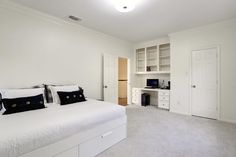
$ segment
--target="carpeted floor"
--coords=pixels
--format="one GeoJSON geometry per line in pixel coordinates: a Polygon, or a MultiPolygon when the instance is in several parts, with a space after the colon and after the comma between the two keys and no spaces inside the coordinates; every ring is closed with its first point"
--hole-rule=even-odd
{"type": "Polygon", "coordinates": [[[236,125],[202,118],[180,115],[161,110],[158,109],[152,106],[146,107],[138,107],[130,106],[127,107],[128,123],[128,138],[117,144],[99,155],[97,157],[236,157],[236,125]]]}

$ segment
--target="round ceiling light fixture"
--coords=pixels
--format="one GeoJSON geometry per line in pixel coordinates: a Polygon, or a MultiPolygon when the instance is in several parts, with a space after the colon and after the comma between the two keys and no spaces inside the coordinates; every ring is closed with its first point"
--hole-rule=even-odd
{"type": "Polygon", "coordinates": [[[131,0],[115,0],[115,5],[116,9],[120,12],[129,12],[135,9],[135,5],[134,0],[133,1],[131,0]]]}

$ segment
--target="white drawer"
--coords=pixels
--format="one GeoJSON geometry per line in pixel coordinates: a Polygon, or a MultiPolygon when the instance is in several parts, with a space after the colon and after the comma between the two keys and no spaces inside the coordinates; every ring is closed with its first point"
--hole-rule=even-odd
{"type": "Polygon", "coordinates": [[[158,95],[163,96],[169,96],[170,95],[169,91],[159,91],[158,95]]]}
{"type": "Polygon", "coordinates": [[[132,91],[138,91],[140,89],[136,88],[132,88],[132,91]]]}
{"type": "Polygon", "coordinates": [[[132,93],[132,96],[135,97],[139,96],[141,94],[139,93],[132,93]]]}
{"type": "Polygon", "coordinates": [[[109,131],[86,142],[79,145],[79,157],[94,157],[98,154],[110,147],[116,143],[120,141],[125,138],[126,138],[126,125],[124,125],[118,128],[114,128],[116,129],[109,131]]]}
{"type": "Polygon", "coordinates": [[[139,94],[141,91],[141,90],[137,88],[133,88],[132,90],[132,94],[133,93],[139,94]]]}
{"type": "Polygon", "coordinates": [[[138,96],[138,93],[132,93],[133,98],[134,97],[138,96]]]}
{"type": "Polygon", "coordinates": [[[136,99],[132,99],[132,103],[135,104],[139,103],[138,102],[138,100],[136,99]]]}
{"type": "Polygon", "coordinates": [[[165,96],[159,95],[159,97],[158,97],[160,101],[169,101],[169,96],[165,96]]]}
{"type": "Polygon", "coordinates": [[[160,108],[169,109],[169,102],[167,101],[159,101],[158,106],[160,108]]]}

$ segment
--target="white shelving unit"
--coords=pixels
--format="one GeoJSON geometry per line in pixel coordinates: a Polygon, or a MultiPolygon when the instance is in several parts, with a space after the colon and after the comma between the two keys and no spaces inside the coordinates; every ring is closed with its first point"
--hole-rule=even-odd
{"type": "Polygon", "coordinates": [[[163,44],[159,45],[159,71],[170,71],[170,45],[168,42],[167,44],[163,44]]]}
{"type": "Polygon", "coordinates": [[[150,46],[152,47],[147,47],[146,50],[146,71],[149,72],[158,71],[158,55],[157,46],[150,46]]]}
{"type": "Polygon", "coordinates": [[[159,44],[145,47],[136,49],[136,74],[170,74],[170,43],[166,43],[164,44],[159,44]]]}
{"type": "Polygon", "coordinates": [[[137,49],[136,52],[136,71],[139,72],[145,72],[145,63],[146,65],[145,60],[145,48],[140,48],[142,49],[137,49]]]}

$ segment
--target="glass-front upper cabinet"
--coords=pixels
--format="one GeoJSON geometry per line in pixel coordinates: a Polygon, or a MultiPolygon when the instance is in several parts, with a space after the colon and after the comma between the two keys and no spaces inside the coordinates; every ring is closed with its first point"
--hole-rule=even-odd
{"type": "Polygon", "coordinates": [[[137,49],[136,52],[136,72],[145,72],[145,63],[146,65],[145,58],[145,48],[140,48],[142,49],[137,49]]]}
{"type": "Polygon", "coordinates": [[[161,73],[166,74],[170,74],[170,43],[164,43],[162,44],[158,44],[136,49],[135,54],[136,52],[136,74],[156,74],[161,73]]]}

